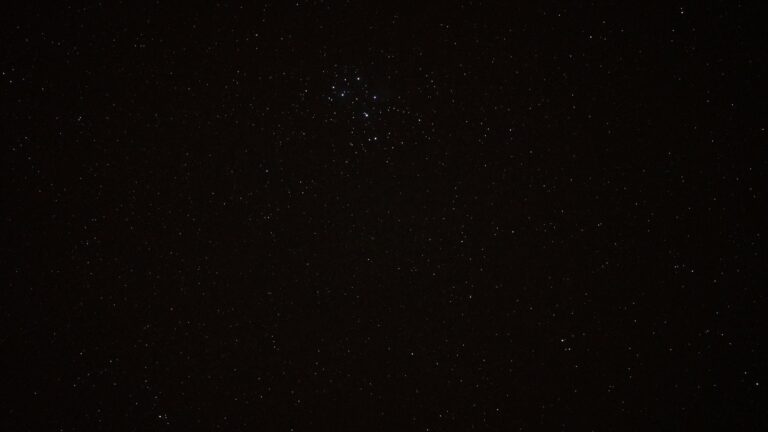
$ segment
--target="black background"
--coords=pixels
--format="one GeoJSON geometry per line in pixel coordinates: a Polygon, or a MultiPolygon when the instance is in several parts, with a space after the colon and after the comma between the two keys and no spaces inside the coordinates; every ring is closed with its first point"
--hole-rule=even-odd
{"type": "Polygon", "coordinates": [[[692,427],[759,431],[768,421],[764,402],[766,381],[764,236],[766,169],[765,17],[757,2],[664,3],[656,7],[588,2],[574,4],[301,1],[191,7],[183,3],[102,2],[22,6],[1,13],[3,288],[0,303],[0,417],[4,430],[422,430],[680,430],[692,427]]]}

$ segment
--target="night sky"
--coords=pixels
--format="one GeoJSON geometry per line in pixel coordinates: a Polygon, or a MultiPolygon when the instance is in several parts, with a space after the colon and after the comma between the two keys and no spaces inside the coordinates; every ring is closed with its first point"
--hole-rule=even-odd
{"type": "Polygon", "coordinates": [[[2,290],[0,294],[0,429],[7,431],[470,431],[765,430],[768,426],[768,359],[765,225],[768,178],[766,60],[768,33],[760,2],[724,1],[615,5],[606,3],[301,1],[241,5],[131,2],[19,2],[0,13],[0,89],[2,120],[2,290]]]}

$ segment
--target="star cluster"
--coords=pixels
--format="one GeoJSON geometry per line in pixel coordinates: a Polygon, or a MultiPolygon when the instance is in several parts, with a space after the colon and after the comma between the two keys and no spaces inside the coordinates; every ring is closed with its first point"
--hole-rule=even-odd
{"type": "Polygon", "coordinates": [[[0,92],[3,102],[3,289],[0,299],[0,430],[278,430],[282,431],[765,430],[766,371],[765,292],[766,87],[765,40],[759,5],[742,2],[648,5],[549,4],[510,2],[363,2],[327,0],[181,7],[166,2],[19,4],[1,14],[0,92]]]}

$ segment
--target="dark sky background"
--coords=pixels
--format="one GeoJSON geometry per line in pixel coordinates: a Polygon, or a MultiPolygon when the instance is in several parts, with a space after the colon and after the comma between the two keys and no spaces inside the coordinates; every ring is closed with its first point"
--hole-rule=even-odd
{"type": "Polygon", "coordinates": [[[760,430],[768,426],[766,314],[766,46],[765,15],[756,1],[645,4],[504,2],[412,2],[293,1],[193,7],[172,2],[86,2],[76,5],[20,2],[0,13],[2,125],[2,290],[0,298],[0,426],[7,431],[267,430],[271,431],[760,430]]]}

